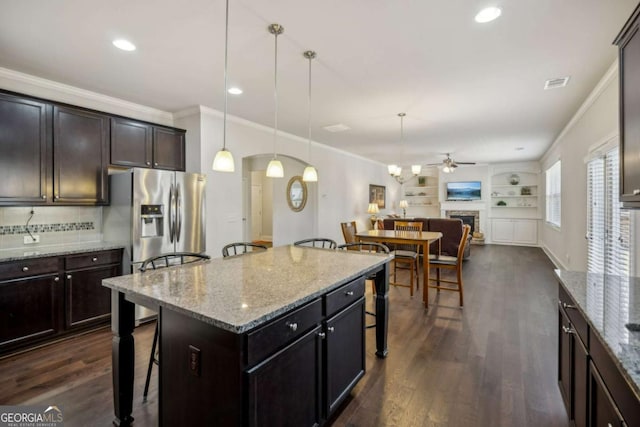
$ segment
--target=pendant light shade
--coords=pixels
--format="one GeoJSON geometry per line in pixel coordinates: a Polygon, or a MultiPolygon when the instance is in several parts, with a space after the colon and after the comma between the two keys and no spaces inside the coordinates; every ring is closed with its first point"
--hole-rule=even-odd
{"type": "Polygon", "coordinates": [[[411,166],[412,174],[415,175],[419,175],[421,171],[421,165],[413,165],[411,166]]]}
{"type": "Polygon", "coordinates": [[[274,66],[274,91],[275,107],[274,130],[274,158],[269,162],[266,173],[266,177],[277,178],[282,178],[284,175],[284,171],[282,163],[277,158],[277,152],[276,147],[277,139],[278,117],[278,101],[277,78],[278,36],[284,32],[284,27],[278,24],[271,24],[268,28],[269,32],[274,35],[275,41],[274,66]]]}
{"type": "MultiPolygon", "coordinates": [[[[310,160],[311,134],[311,76],[311,65],[312,61],[316,56],[316,52],[308,50],[310,51],[304,51],[303,56],[309,60],[309,74],[308,97],[308,149],[307,158],[309,162],[310,160]]],[[[318,182],[318,177],[316,169],[310,164],[305,168],[303,175],[303,181],[308,182],[318,182]]]]}
{"type": "Polygon", "coordinates": [[[233,157],[230,151],[226,150],[226,123],[228,99],[227,82],[228,58],[228,36],[229,4],[229,0],[226,0],[225,25],[225,48],[224,71],[225,98],[223,124],[223,146],[221,150],[216,153],[212,166],[213,171],[228,172],[234,172],[235,169],[233,157]]]}

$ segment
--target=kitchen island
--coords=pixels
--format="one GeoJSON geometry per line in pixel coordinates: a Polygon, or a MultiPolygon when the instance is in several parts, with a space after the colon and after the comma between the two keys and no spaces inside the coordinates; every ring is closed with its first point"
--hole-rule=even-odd
{"type": "Polygon", "coordinates": [[[159,425],[318,425],[327,420],[364,374],[364,280],[373,277],[376,289],[376,355],[385,358],[388,314],[388,266],[391,256],[290,246],[283,246],[256,253],[152,271],[103,280],[103,284],[112,289],[113,375],[115,422],[118,426],[131,424],[134,365],[134,303],[158,309],[160,321],[159,425]]]}

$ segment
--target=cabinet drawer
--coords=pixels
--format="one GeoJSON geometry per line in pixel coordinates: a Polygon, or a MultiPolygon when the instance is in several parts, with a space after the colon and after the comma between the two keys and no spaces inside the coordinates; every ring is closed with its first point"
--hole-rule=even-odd
{"type": "Polygon", "coordinates": [[[275,321],[247,335],[247,364],[251,366],[262,360],[267,356],[303,334],[322,320],[322,307],[321,300],[318,299],[275,321]]]}
{"type": "Polygon", "coordinates": [[[588,339],[588,326],[586,320],[579,310],[578,310],[576,305],[563,287],[559,285],[559,303],[565,311],[573,327],[582,341],[585,347],[589,348],[588,339]]]}
{"type": "Polygon", "coordinates": [[[65,270],[70,270],[117,263],[121,262],[120,250],[108,250],[110,251],[105,251],[81,254],[77,255],[72,255],[65,257],[65,270]]]}
{"type": "Polygon", "coordinates": [[[25,277],[34,276],[51,273],[56,273],[58,270],[58,257],[48,257],[46,258],[40,258],[9,262],[0,264],[0,281],[8,280],[25,277]]]}
{"type": "Polygon", "coordinates": [[[325,297],[325,314],[328,316],[332,314],[361,298],[364,294],[364,277],[361,277],[329,293],[325,297]]]}

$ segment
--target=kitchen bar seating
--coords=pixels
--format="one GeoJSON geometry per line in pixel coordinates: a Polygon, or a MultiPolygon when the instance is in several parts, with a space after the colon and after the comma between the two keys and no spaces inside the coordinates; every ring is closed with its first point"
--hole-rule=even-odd
{"type": "Polygon", "coordinates": [[[303,246],[319,248],[332,249],[336,249],[337,244],[334,240],[326,238],[310,238],[294,242],[294,246],[303,246]]]}
{"type": "Polygon", "coordinates": [[[222,252],[223,257],[227,257],[231,256],[240,255],[252,252],[267,250],[267,246],[250,242],[236,242],[227,245],[223,247],[222,252]]]}
{"type": "MultiPolygon", "coordinates": [[[[210,259],[210,256],[203,254],[184,252],[179,253],[170,253],[151,257],[144,261],[140,268],[141,273],[149,270],[154,270],[174,265],[181,265],[210,259]]],[[[143,395],[143,402],[146,402],[148,393],[153,364],[159,364],[159,360],[156,356],[156,349],[158,340],[159,328],[159,318],[156,324],[148,367],[143,395]]]]}

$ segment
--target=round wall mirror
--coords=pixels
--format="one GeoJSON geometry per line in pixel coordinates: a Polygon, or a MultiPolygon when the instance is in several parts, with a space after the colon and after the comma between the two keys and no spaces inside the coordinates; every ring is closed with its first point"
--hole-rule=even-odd
{"type": "Polygon", "coordinates": [[[287,200],[289,207],[295,212],[299,212],[303,210],[306,204],[307,200],[307,187],[301,176],[293,176],[288,183],[286,192],[287,200]]]}

